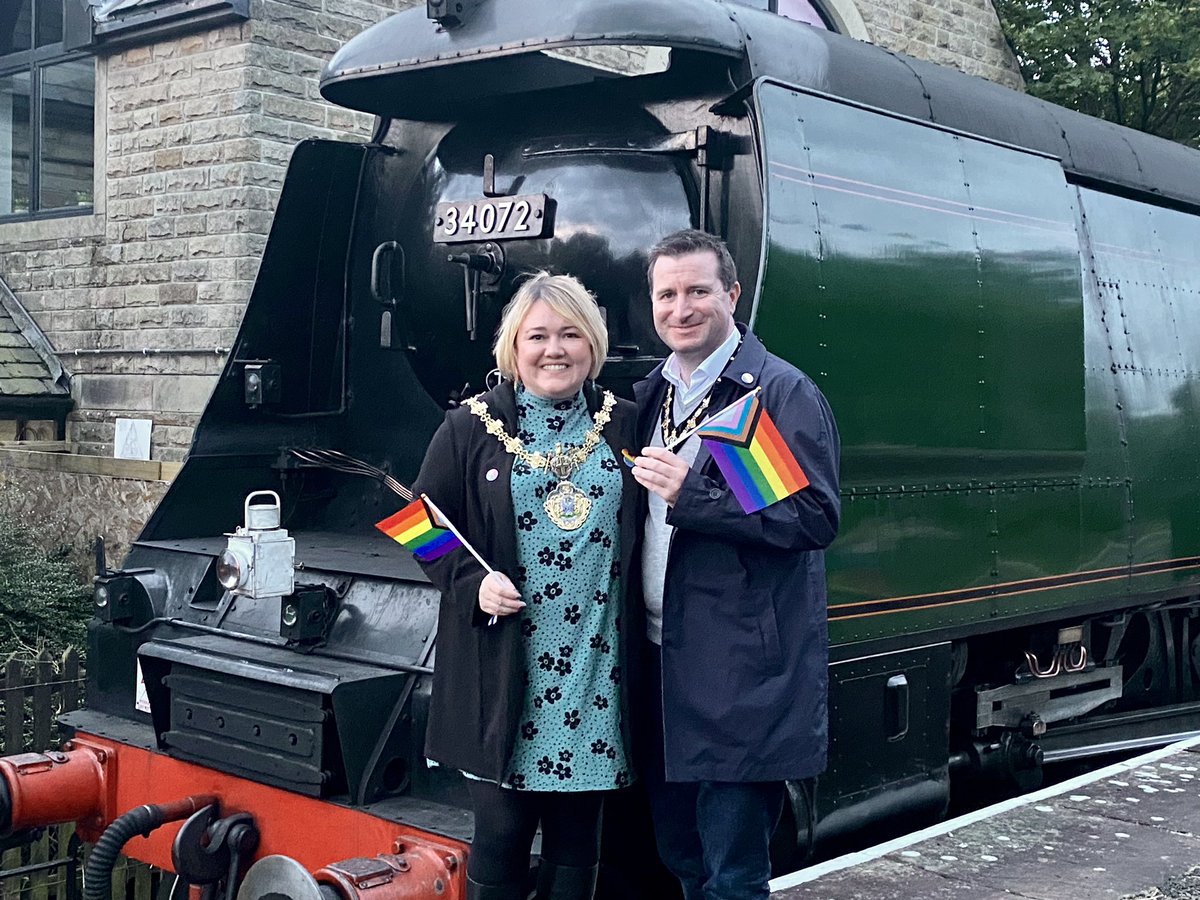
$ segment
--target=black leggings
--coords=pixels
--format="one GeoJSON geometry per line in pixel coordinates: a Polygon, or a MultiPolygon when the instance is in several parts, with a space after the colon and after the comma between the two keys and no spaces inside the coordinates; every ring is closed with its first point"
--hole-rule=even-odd
{"type": "Polygon", "coordinates": [[[474,809],[475,834],[468,863],[468,874],[474,881],[485,884],[503,884],[523,881],[528,874],[531,846],[538,824],[542,826],[542,858],[555,865],[584,868],[596,865],[599,858],[602,792],[535,792],[502,788],[491,782],[470,780],[468,786],[474,809]]]}

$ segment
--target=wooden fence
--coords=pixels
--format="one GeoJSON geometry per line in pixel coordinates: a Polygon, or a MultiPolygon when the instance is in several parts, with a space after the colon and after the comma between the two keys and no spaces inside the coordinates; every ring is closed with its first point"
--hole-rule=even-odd
{"type": "MultiPolygon", "coordinates": [[[[33,658],[11,657],[2,664],[0,687],[0,756],[58,748],[64,739],[56,717],[79,707],[84,697],[84,681],[77,652],[72,649],[57,658],[44,651],[33,658]]],[[[73,824],[46,827],[34,842],[0,853],[0,900],[77,900],[82,894],[82,872],[88,849],[75,833],[73,824]]],[[[113,872],[113,900],[154,900],[163,877],[162,872],[123,857],[113,872]]]]}
{"type": "Polygon", "coordinates": [[[0,734],[0,756],[55,748],[63,741],[56,720],[58,715],[78,708],[82,699],[83,685],[78,655],[73,648],[57,659],[45,651],[32,659],[14,656],[5,661],[0,689],[0,721],[4,722],[0,734]]]}

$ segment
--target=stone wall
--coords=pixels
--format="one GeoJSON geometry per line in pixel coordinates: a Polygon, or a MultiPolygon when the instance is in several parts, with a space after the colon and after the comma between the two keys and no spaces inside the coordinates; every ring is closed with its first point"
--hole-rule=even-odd
{"type": "Polygon", "coordinates": [[[116,568],[170,485],[164,481],[30,469],[0,458],[0,513],[33,529],[47,549],[70,547],[72,560],[82,573],[94,574],[94,559],[91,549],[97,536],[104,537],[109,566],[116,568]]]}
{"type": "Polygon", "coordinates": [[[951,66],[969,74],[986,78],[1012,88],[1023,89],[1023,83],[1015,57],[1003,34],[992,0],[900,0],[896,3],[877,0],[855,0],[855,5],[863,20],[869,39],[880,46],[939,64],[951,66]]]}
{"type": "MultiPolygon", "coordinates": [[[[316,79],[327,57],[355,33],[414,0],[255,0],[251,20],[97,59],[96,182],[94,215],[0,226],[0,274],[49,337],[70,373],[77,406],[67,433],[81,453],[111,457],[116,417],[152,419],[152,458],[182,460],[248,300],[292,148],[306,137],[360,140],[369,134],[372,118],[333,107],[319,98],[316,79]]],[[[105,536],[111,564],[118,564],[166,491],[167,481],[33,469],[0,460],[0,510],[37,528],[47,547],[69,545],[83,568],[90,564],[86,550],[97,535],[105,536]]]]}
{"type": "Polygon", "coordinates": [[[254,0],[249,21],[132,49],[97,60],[97,190],[94,216],[0,226],[0,273],[62,355],[77,403],[67,434],[83,453],[111,455],[116,417],[152,418],[152,459],[183,459],[195,424],[227,356],[253,283],[293,146],[305,138],[363,139],[370,133],[371,117],[335,107],[319,98],[318,75],[326,59],[351,36],[413,0],[254,0]]]}

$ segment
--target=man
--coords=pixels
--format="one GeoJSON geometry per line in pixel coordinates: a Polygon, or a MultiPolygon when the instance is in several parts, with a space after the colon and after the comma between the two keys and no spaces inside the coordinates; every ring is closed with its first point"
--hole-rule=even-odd
{"type": "Polygon", "coordinates": [[[639,432],[646,442],[632,473],[650,493],[642,560],[650,657],[642,722],[643,772],[649,793],[660,855],[682,884],[686,900],[744,900],[767,897],[770,871],[768,844],[785,800],[783,781],[813,777],[825,768],[827,745],[827,663],[826,591],[823,550],[836,536],[840,511],[838,487],[839,439],[833,416],[823,395],[806,375],[772,353],[733,319],[741,289],[726,245],[707,233],[689,230],[670,235],[651,250],[648,274],[655,327],[673,354],[635,388],[639,404],[639,432]],[[698,437],[691,437],[671,453],[664,446],[757,386],[762,403],[810,482],[803,490],[756,512],[746,514],[698,437]]]}

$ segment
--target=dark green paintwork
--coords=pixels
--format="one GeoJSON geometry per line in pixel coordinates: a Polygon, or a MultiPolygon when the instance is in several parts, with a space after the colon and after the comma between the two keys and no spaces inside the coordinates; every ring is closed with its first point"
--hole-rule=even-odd
{"type": "Polygon", "coordinates": [[[1200,454],[1196,376],[1187,361],[1200,340],[1200,285],[1188,259],[1200,236],[1196,218],[1070,186],[1055,160],[765,82],[757,90],[768,208],[766,264],[754,324],[769,347],[807,371],[830,397],[843,437],[843,527],[828,555],[832,639],[837,643],[1007,619],[1031,613],[1053,613],[1103,597],[1197,583],[1195,570],[1131,579],[1119,572],[1089,586],[1032,590],[1006,596],[858,618],[843,618],[864,601],[939,593],[1200,554],[1200,525],[1194,497],[1181,487],[1195,481],[1200,454]]]}
{"type": "MultiPolygon", "coordinates": [[[[1089,359],[1089,382],[1120,403],[1117,442],[1131,478],[1129,556],[1134,563],[1193,556],[1200,545],[1200,509],[1191,489],[1200,470],[1200,405],[1198,398],[1196,352],[1200,344],[1200,279],[1196,267],[1196,251],[1200,243],[1200,222],[1193,216],[1087,190],[1081,192],[1081,204],[1088,224],[1088,268],[1095,273],[1088,284],[1089,302],[1095,310],[1094,358],[1089,359]]],[[[1162,586],[1195,583],[1194,572],[1186,570],[1158,579],[1162,586]]]]}

